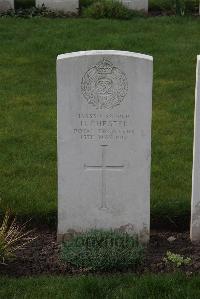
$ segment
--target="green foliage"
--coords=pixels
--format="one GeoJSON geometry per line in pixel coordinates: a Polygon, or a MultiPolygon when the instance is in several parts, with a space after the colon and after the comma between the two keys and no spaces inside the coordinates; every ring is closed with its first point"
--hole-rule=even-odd
{"type": "Polygon", "coordinates": [[[185,8],[186,10],[185,4],[185,0],[175,0],[175,7],[176,15],[181,15],[182,17],[185,13],[185,8]]]}
{"type": "Polygon", "coordinates": [[[107,270],[118,269],[131,268],[135,269],[142,262],[143,258],[143,248],[134,237],[127,235],[129,234],[124,233],[109,231],[93,230],[86,233],[76,236],[71,240],[63,243],[61,251],[61,256],[63,260],[79,268],[85,268],[91,270],[107,270]]]}
{"type": "Polygon", "coordinates": [[[139,15],[139,13],[134,12],[129,9],[126,7],[120,2],[116,0],[101,0],[91,4],[91,5],[83,9],[83,16],[98,19],[103,18],[122,19],[126,20],[131,18],[136,15],[139,15]]]}
{"type": "MultiPolygon", "coordinates": [[[[159,12],[165,14],[171,14],[178,15],[182,16],[186,14],[191,14],[198,13],[199,5],[199,0],[149,0],[149,8],[150,12],[153,12],[157,13],[159,12]]],[[[90,12],[90,9],[88,15],[88,16],[97,18],[96,15],[100,14],[99,10],[100,10],[102,15],[103,13],[102,12],[103,8],[102,7],[106,5],[101,2],[110,2],[114,0],[84,0],[80,0],[80,8],[84,8],[88,7],[92,5],[93,7],[90,12]],[[95,16],[93,16],[94,13],[95,16]]],[[[139,13],[134,13],[133,11],[133,15],[137,14],[138,15],[143,15],[145,14],[139,13]]]]}
{"type": "Polygon", "coordinates": [[[166,255],[167,256],[163,258],[163,261],[167,264],[171,264],[177,267],[184,266],[182,265],[187,265],[191,263],[191,258],[187,257],[188,258],[185,258],[179,254],[172,253],[171,251],[167,251],[166,255]]]}
{"type": "Polygon", "coordinates": [[[80,0],[79,3],[80,9],[82,9],[88,7],[93,4],[97,2],[99,0],[80,0]]]}
{"type": "Polygon", "coordinates": [[[168,1],[160,0],[149,0],[149,10],[152,11],[159,11],[168,12],[172,12],[173,8],[173,4],[174,0],[166,0],[168,1]]]}
{"type": "Polygon", "coordinates": [[[163,13],[169,14],[173,14],[180,15],[182,16],[186,14],[197,13],[198,11],[199,0],[150,0],[149,5],[150,12],[151,11],[159,11],[163,13]]]}

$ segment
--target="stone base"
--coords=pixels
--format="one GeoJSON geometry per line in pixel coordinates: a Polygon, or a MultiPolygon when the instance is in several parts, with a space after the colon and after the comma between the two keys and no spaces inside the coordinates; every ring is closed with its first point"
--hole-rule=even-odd
{"type": "Polygon", "coordinates": [[[70,240],[73,236],[73,234],[67,233],[63,234],[57,234],[57,241],[58,243],[62,243],[62,242],[70,240]]]}
{"type": "Polygon", "coordinates": [[[62,234],[57,234],[57,241],[58,243],[62,243],[64,240],[64,236],[66,235],[62,234]]]}
{"type": "Polygon", "coordinates": [[[54,11],[61,11],[67,13],[78,13],[79,5],[79,1],[75,0],[36,0],[36,7],[40,7],[43,5],[48,9],[54,11]]]}
{"type": "Polygon", "coordinates": [[[200,224],[198,227],[197,225],[193,226],[193,223],[191,223],[190,232],[190,236],[191,242],[196,243],[194,242],[199,242],[200,240],[200,224]]]}
{"type": "MultiPolygon", "coordinates": [[[[69,230],[69,232],[61,234],[59,233],[57,233],[57,242],[60,243],[64,242],[65,241],[69,241],[73,237],[77,235],[79,235],[85,232],[78,232],[73,230],[69,230]]],[[[149,243],[149,231],[145,228],[144,230],[139,233],[141,234],[137,234],[138,239],[140,243],[144,245],[149,243]]],[[[119,228],[114,230],[115,231],[127,233],[134,236],[134,235],[136,236],[137,235],[132,232],[128,231],[126,231],[123,226],[123,228],[119,228]]]]}
{"type": "Polygon", "coordinates": [[[5,12],[11,9],[14,9],[14,0],[0,0],[0,12],[5,12]]]}
{"type": "Polygon", "coordinates": [[[132,10],[141,11],[148,12],[148,0],[122,0],[122,4],[128,8],[132,10]]]}

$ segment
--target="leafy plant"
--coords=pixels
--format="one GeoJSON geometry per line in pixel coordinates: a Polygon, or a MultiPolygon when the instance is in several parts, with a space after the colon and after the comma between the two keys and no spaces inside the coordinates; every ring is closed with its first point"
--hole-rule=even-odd
{"type": "Polygon", "coordinates": [[[185,14],[185,7],[186,9],[185,4],[185,0],[175,0],[175,7],[176,15],[179,15],[184,16],[185,14]]]}
{"type": "Polygon", "coordinates": [[[185,258],[179,254],[172,253],[171,251],[167,251],[166,255],[167,256],[163,258],[163,261],[167,264],[172,264],[177,267],[178,267],[185,265],[189,265],[187,264],[191,263],[191,258],[187,257],[188,258],[185,258]]]}
{"type": "Polygon", "coordinates": [[[81,9],[88,7],[94,3],[98,1],[96,0],[80,0],[79,3],[81,9]]]}
{"type": "Polygon", "coordinates": [[[186,14],[193,14],[198,13],[199,5],[200,1],[198,0],[150,0],[149,3],[149,10],[152,12],[158,12],[166,14],[174,14],[183,16],[186,14]]]}
{"type": "Polygon", "coordinates": [[[9,211],[8,213],[7,211],[4,217],[0,226],[0,259],[1,263],[5,264],[5,260],[9,260],[11,258],[15,257],[15,252],[18,250],[22,249],[29,243],[38,237],[32,237],[31,234],[34,230],[30,230],[26,231],[25,227],[26,223],[22,225],[18,225],[16,222],[16,218],[15,217],[12,221],[9,211]]]}
{"type": "Polygon", "coordinates": [[[134,16],[140,15],[143,13],[133,11],[124,6],[121,2],[113,0],[101,0],[91,4],[91,5],[83,9],[83,16],[88,17],[97,18],[95,19],[106,18],[125,19],[129,19],[133,17],[134,16]]]}
{"type": "Polygon", "coordinates": [[[139,244],[137,239],[125,233],[110,231],[93,230],[74,237],[69,241],[63,243],[61,250],[61,258],[65,261],[79,268],[84,268],[90,270],[105,270],[129,268],[136,268],[142,262],[143,258],[143,247],[139,244]]]}

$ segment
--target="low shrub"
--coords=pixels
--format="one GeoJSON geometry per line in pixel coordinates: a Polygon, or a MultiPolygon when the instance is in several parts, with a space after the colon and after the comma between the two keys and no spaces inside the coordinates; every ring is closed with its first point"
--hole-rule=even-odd
{"type": "Polygon", "coordinates": [[[150,0],[149,5],[149,10],[151,11],[155,11],[172,12],[173,10],[173,4],[174,0],[162,1],[164,0],[150,0]]]}
{"type": "Polygon", "coordinates": [[[97,19],[103,18],[122,19],[130,19],[134,16],[138,16],[142,14],[141,12],[137,12],[129,9],[126,7],[120,2],[113,0],[102,0],[93,3],[89,6],[83,9],[81,14],[85,17],[89,17],[97,19]]]}
{"type": "Polygon", "coordinates": [[[152,12],[161,12],[167,14],[174,14],[178,15],[193,14],[198,13],[199,5],[199,0],[154,0],[150,0],[149,5],[149,10],[152,12]]]}
{"type": "Polygon", "coordinates": [[[83,268],[89,270],[109,270],[113,269],[117,270],[130,268],[135,269],[143,260],[143,247],[139,244],[137,239],[125,233],[109,231],[93,230],[86,233],[75,236],[70,240],[63,243],[61,250],[61,258],[65,261],[78,268],[83,268]]]}
{"type": "Polygon", "coordinates": [[[81,10],[88,7],[98,1],[96,0],[79,0],[79,5],[81,10]]]}

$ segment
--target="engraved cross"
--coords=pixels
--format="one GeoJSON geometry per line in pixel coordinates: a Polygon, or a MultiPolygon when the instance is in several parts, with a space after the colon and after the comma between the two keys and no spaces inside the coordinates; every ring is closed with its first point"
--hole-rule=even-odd
{"type": "Polygon", "coordinates": [[[101,165],[88,165],[84,164],[84,168],[87,170],[97,170],[101,171],[101,209],[107,209],[106,196],[106,171],[115,171],[124,170],[122,169],[126,166],[124,165],[106,165],[106,146],[108,145],[101,145],[102,149],[101,156],[101,161],[102,159],[101,165]]]}

